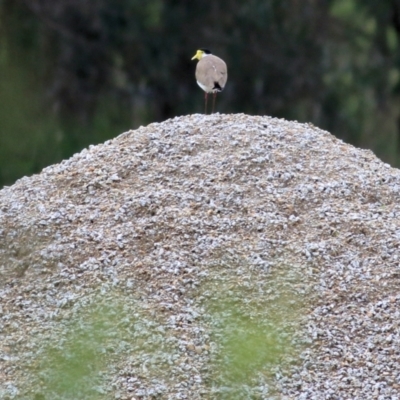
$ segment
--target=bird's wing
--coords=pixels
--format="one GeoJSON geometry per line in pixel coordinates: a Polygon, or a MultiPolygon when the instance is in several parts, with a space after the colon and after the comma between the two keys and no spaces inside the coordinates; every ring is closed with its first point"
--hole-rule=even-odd
{"type": "Polygon", "coordinates": [[[196,79],[208,88],[212,89],[217,82],[222,89],[225,85],[227,78],[227,70],[225,62],[219,58],[211,55],[201,59],[197,64],[196,73],[196,79]]]}

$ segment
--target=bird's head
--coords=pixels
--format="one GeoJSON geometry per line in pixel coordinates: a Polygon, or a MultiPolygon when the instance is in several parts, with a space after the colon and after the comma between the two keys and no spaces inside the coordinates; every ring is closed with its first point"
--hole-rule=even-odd
{"type": "Polygon", "coordinates": [[[207,49],[198,49],[196,53],[192,58],[192,60],[197,59],[199,60],[204,57],[211,54],[211,51],[207,49]]]}

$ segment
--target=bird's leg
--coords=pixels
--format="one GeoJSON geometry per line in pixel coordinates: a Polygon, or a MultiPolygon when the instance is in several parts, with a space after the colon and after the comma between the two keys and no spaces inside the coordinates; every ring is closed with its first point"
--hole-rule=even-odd
{"type": "Polygon", "coordinates": [[[207,106],[208,94],[209,93],[205,92],[205,114],[207,114],[207,106]]]}
{"type": "Polygon", "coordinates": [[[216,98],[217,92],[213,92],[213,100],[212,109],[212,113],[214,113],[215,105],[216,98]]]}

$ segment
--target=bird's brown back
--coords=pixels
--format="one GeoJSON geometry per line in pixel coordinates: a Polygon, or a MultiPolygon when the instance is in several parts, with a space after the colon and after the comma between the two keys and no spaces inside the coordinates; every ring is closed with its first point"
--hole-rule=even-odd
{"type": "Polygon", "coordinates": [[[196,80],[202,84],[207,87],[207,91],[212,91],[218,84],[222,91],[227,81],[227,67],[225,62],[221,59],[213,55],[209,55],[199,60],[197,64],[196,71],[196,80]]]}

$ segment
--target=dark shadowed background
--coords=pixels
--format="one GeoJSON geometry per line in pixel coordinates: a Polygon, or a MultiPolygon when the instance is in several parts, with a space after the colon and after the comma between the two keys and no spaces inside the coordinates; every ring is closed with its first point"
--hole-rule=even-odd
{"type": "Polygon", "coordinates": [[[208,2],[201,0],[0,0],[0,186],[13,183],[19,177],[40,171],[44,166],[58,162],[89,145],[101,142],[131,128],[183,114],[203,112],[203,93],[194,80],[195,61],[190,60],[198,48],[207,47],[227,62],[229,69],[228,85],[217,101],[217,110],[222,113],[264,114],[312,123],[357,146],[371,149],[385,161],[395,166],[400,165],[400,45],[400,0],[215,0],[208,2]]]}

